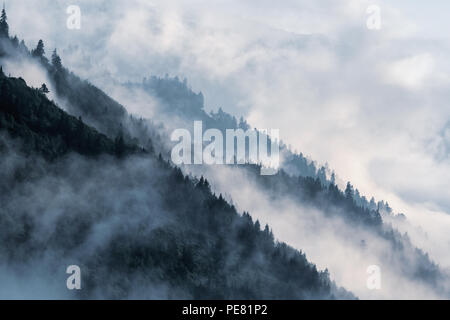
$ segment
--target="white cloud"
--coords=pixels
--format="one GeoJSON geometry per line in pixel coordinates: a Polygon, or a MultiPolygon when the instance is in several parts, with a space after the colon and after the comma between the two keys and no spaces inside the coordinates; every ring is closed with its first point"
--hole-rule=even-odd
{"type": "Polygon", "coordinates": [[[383,72],[385,75],[387,83],[397,85],[403,86],[409,89],[420,89],[434,72],[435,62],[431,54],[425,53],[401,59],[390,63],[383,68],[383,72]]]}

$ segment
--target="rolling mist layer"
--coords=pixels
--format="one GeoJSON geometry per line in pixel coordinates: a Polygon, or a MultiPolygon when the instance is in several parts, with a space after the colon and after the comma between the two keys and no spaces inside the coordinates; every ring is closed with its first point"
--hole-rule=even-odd
{"type": "MultiPolygon", "coordinates": [[[[3,215],[10,231],[4,240],[20,240],[30,227],[11,218],[11,212],[20,212],[20,221],[36,221],[30,240],[36,238],[35,248],[27,242],[15,255],[6,245],[3,254],[14,263],[2,267],[2,276],[10,286],[3,293],[14,292],[16,297],[20,297],[29,281],[34,291],[24,297],[58,297],[67,295],[59,278],[51,279],[48,270],[58,273],[58,261],[83,261],[83,268],[97,271],[89,275],[90,288],[102,288],[86,293],[85,297],[144,298],[197,298],[203,296],[195,288],[208,288],[209,297],[235,297],[244,289],[229,283],[212,285],[202,278],[205,270],[198,269],[180,284],[171,282],[174,278],[145,258],[130,261],[131,276],[122,282],[122,278],[130,269],[118,270],[115,262],[124,254],[128,256],[154,241],[153,235],[163,229],[170,243],[178,243],[179,239],[171,233],[178,232],[170,218],[173,214],[178,217],[182,211],[179,207],[166,213],[158,186],[152,185],[160,177],[153,160],[132,158],[121,163],[109,158],[95,161],[73,156],[50,166],[43,160],[31,160],[38,163],[37,178],[14,187],[5,199],[3,215]],[[129,247],[115,246],[131,234],[138,234],[137,239],[131,238],[129,247]],[[35,265],[40,265],[28,282],[21,279],[35,265]],[[63,228],[67,219],[71,227],[63,228]],[[45,284],[47,289],[36,294],[45,284]],[[98,259],[108,261],[104,266],[98,259]],[[156,270],[149,273],[149,265],[156,270]]],[[[440,196],[431,197],[438,208],[429,221],[423,216],[417,216],[417,207],[411,208],[414,213],[412,220],[405,220],[380,206],[374,209],[356,199],[354,189],[349,204],[333,205],[326,192],[336,182],[343,189],[345,185],[339,176],[332,182],[331,171],[326,165],[320,173],[321,167],[284,146],[283,172],[272,181],[261,181],[246,168],[208,167],[182,167],[184,173],[208,178],[212,191],[222,195],[240,211],[246,211],[273,229],[275,238],[303,251],[322,270],[327,268],[331,279],[362,298],[394,299],[402,298],[448,299],[449,292],[446,226],[449,218],[441,213],[445,205],[440,196]],[[382,291],[369,291],[366,285],[366,268],[371,265],[380,265],[382,272],[382,291]],[[298,187],[298,194],[286,189],[288,184],[298,187]],[[370,222],[356,223],[350,219],[354,216],[370,222]],[[296,183],[309,176],[308,183],[300,187],[296,183]],[[380,216],[381,224],[372,223],[372,218],[380,216]],[[313,196],[305,197],[311,191],[313,196]]],[[[205,95],[191,91],[186,82],[173,78],[150,77],[142,82],[117,82],[109,75],[106,81],[96,80],[115,101],[96,87],[83,81],[63,67],[59,71],[53,62],[29,57],[28,53],[17,54],[17,49],[5,44],[7,56],[0,59],[6,74],[22,77],[36,89],[44,82],[51,88],[48,96],[66,111],[105,134],[116,144],[120,141],[168,158],[171,147],[168,137],[173,128],[190,128],[193,120],[203,120],[211,127],[220,129],[234,127],[248,128],[250,123],[244,119],[238,120],[222,110],[210,113],[205,112],[205,95]]],[[[280,294],[292,298],[343,298],[352,296],[326,283],[327,276],[319,275],[311,288],[297,295],[274,284],[280,294]]],[[[16,166],[31,166],[22,155],[7,153],[2,162],[6,172],[16,172],[16,166]]],[[[227,256],[223,273],[232,273],[237,264],[245,279],[248,271],[239,259],[227,256]]],[[[181,250],[177,247],[168,247],[166,242],[148,248],[150,259],[155,251],[181,250]]],[[[259,124],[268,122],[260,117],[262,111],[254,110],[248,113],[250,119],[259,124]]],[[[393,177],[397,172],[383,161],[370,163],[376,166],[375,172],[387,167],[393,177]]],[[[181,255],[183,269],[193,259],[203,266],[203,260],[181,255]]],[[[323,39],[314,39],[306,48],[323,46],[323,39]]],[[[277,104],[270,99],[263,102],[260,97],[252,102],[256,105],[277,104]]],[[[193,240],[192,254],[196,254],[197,246],[206,239],[193,240]]],[[[399,202],[397,194],[392,197],[400,203],[412,198],[401,193],[399,202]]],[[[258,264],[263,268],[267,260],[256,258],[249,265],[258,264]]],[[[250,281],[249,288],[259,288],[260,279],[250,281]]],[[[353,99],[344,99],[342,104],[355,106],[353,99]]],[[[408,88],[415,87],[415,83],[405,83],[408,88]]],[[[445,173],[445,162],[438,169],[445,173]]],[[[228,245],[239,247],[239,240],[228,245]]],[[[12,176],[5,176],[5,181],[13,181],[12,176]]],[[[412,117],[422,113],[419,109],[412,117]]],[[[351,122],[345,114],[340,116],[351,122]]],[[[248,298],[254,293],[249,289],[248,298]]],[[[10,189],[6,183],[2,189],[10,189]]],[[[6,138],[5,146],[11,142],[6,138]]]]}

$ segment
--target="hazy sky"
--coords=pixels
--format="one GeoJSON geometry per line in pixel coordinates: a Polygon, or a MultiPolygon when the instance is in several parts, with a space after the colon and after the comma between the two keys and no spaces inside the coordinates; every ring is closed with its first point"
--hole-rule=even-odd
{"type": "MultiPolygon", "coordinates": [[[[447,18],[450,7],[449,1],[365,1],[353,0],[217,1],[91,1],[15,0],[6,2],[11,32],[26,40],[30,46],[42,38],[47,46],[47,53],[57,46],[64,63],[77,73],[105,89],[111,80],[139,80],[146,76],[170,74],[187,77],[194,90],[204,92],[208,111],[220,107],[236,116],[245,115],[252,125],[261,128],[281,128],[280,137],[294,148],[321,163],[327,162],[343,181],[351,180],[365,195],[387,200],[396,212],[403,212],[429,232],[433,249],[447,251],[450,246],[450,156],[450,94],[449,23],[447,18]],[[66,9],[69,4],[78,4],[82,12],[81,30],[66,29],[66,9]],[[381,10],[381,30],[369,30],[366,25],[369,5],[378,5],[381,10]]],[[[145,105],[133,109],[145,111],[145,105]]]]}
{"type": "Polygon", "coordinates": [[[449,35],[447,31],[450,24],[448,17],[448,13],[450,10],[450,2],[443,0],[422,1],[400,0],[396,0],[394,1],[389,1],[400,11],[407,16],[409,20],[416,24],[418,29],[418,33],[425,37],[434,38],[449,38],[449,35]]]}

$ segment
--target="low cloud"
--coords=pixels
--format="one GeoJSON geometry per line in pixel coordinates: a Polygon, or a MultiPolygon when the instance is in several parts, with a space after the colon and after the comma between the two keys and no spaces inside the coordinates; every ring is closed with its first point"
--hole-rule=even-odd
{"type": "MultiPolygon", "coordinates": [[[[372,1],[288,1],[284,3],[228,1],[206,2],[158,1],[150,3],[142,0],[124,1],[79,1],[83,16],[82,29],[77,32],[65,29],[65,9],[69,2],[15,0],[7,2],[11,30],[31,44],[44,37],[48,48],[58,47],[62,53],[63,62],[77,73],[110,92],[112,78],[118,81],[137,81],[150,74],[162,75],[166,73],[188,78],[195,91],[203,90],[208,111],[220,107],[233,114],[246,115],[251,125],[260,128],[282,128],[281,136],[284,141],[321,163],[328,163],[343,180],[350,180],[365,195],[387,200],[396,212],[404,212],[415,226],[422,226],[436,248],[428,248],[433,258],[446,266],[450,265],[439,249],[449,247],[450,235],[438,225],[447,225],[449,210],[447,191],[450,187],[448,153],[448,120],[450,116],[448,87],[449,53],[447,41],[423,38],[423,22],[411,14],[411,7],[422,5],[400,2],[376,1],[381,9],[382,28],[378,32],[366,29],[366,9],[372,1]]],[[[151,117],[151,101],[145,102],[150,108],[130,99],[129,111],[151,117]]]]}

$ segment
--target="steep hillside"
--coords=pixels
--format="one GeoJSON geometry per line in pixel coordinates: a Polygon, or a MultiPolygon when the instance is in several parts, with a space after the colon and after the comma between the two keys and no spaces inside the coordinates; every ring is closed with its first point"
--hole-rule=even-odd
{"type": "Polygon", "coordinates": [[[60,109],[47,99],[44,92],[39,89],[32,89],[28,87],[23,79],[7,78],[0,67],[0,98],[1,104],[0,129],[5,129],[13,137],[23,137],[24,151],[37,151],[48,159],[53,159],[73,151],[85,155],[94,156],[105,153],[117,155],[139,151],[139,148],[126,145],[120,137],[114,142],[96,130],[84,124],[82,120],[69,115],[60,109]]]}
{"type": "MultiPolygon", "coordinates": [[[[317,209],[324,214],[328,221],[334,222],[334,218],[342,219],[345,223],[347,232],[344,237],[350,244],[359,246],[357,253],[367,253],[365,238],[361,238],[361,234],[377,241],[367,244],[375,246],[380,240],[387,247],[378,257],[383,264],[392,268],[396,277],[405,278],[413,283],[423,285],[438,296],[449,297],[448,279],[445,274],[425,253],[414,246],[406,235],[402,235],[382,221],[381,212],[390,210],[389,206],[381,202],[377,206],[373,199],[371,203],[349,184],[344,192],[340,190],[326,168],[317,169],[315,164],[301,155],[295,155],[282,144],[281,148],[285,161],[282,169],[276,176],[264,177],[259,176],[259,166],[253,165],[232,167],[248,182],[254,183],[254,190],[262,190],[268,198],[278,201],[292,200],[298,205],[295,210],[302,211],[309,208],[317,209]]],[[[27,132],[28,128],[40,140],[36,149],[54,156],[66,153],[71,148],[81,154],[90,155],[105,147],[104,152],[116,155],[125,155],[124,146],[133,153],[147,149],[151,155],[153,150],[160,152],[166,151],[168,142],[164,136],[164,131],[151,126],[147,121],[131,117],[122,106],[100,90],[86,81],[81,80],[63,66],[60,57],[54,52],[50,63],[41,51],[37,54],[39,46],[31,52],[21,46],[17,46],[9,39],[3,52],[4,56],[16,59],[32,59],[45,68],[59,97],[68,103],[68,111],[109,137],[109,142],[98,143],[100,138],[93,139],[88,133],[82,135],[84,142],[73,142],[71,130],[67,134],[56,130],[56,137],[31,121],[13,118],[5,116],[4,125],[14,136],[16,132],[27,132]],[[60,139],[64,142],[62,148],[54,147],[60,139]],[[21,131],[16,123],[25,123],[25,129],[21,131]],[[41,146],[49,139],[51,148],[41,146]]],[[[159,112],[173,118],[177,117],[186,121],[203,120],[206,128],[230,129],[235,128],[246,129],[250,127],[243,118],[238,122],[234,117],[220,110],[216,113],[207,114],[204,110],[203,95],[189,89],[186,82],[182,82],[175,78],[159,78],[153,77],[138,84],[127,84],[126,88],[143,90],[161,101],[159,112]]],[[[207,201],[210,196],[213,201],[226,202],[207,191],[208,197],[199,202],[199,207],[195,207],[196,201],[192,200],[195,209],[174,206],[188,203],[196,196],[186,197],[188,190],[180,193],[172,191],[178,188],[171,185],[162,192],[159,188],[156,194],[178,194],[178,198],[170,198],[171,212],[185,213],[187,217],[193,218],[192,214],[206,210],[206,214],[188,221],[205,222],[217,215],[217,208],[207,201]],[[209,209],[202,209],[202,204],[209,209]]],[[[271,259],[267,254],[259,251],[255,256],[262,257],[251,261],[253,267],[260,268],[271,259]],[[256,267],[253,263],[263,263],[256,267]]],[[[7,79],[8,88],[20,87],[21,80],[7,79]]],[[[227,270],[233,275],[243,256],[239,255],[234,261],[233,267],[227,270]]],[[[207,233],[218,230],[217,221],[212,225],[202,225],[207,233]]],[[[233,224],[228,226],[224,233],[234,235],[236,231],[233,224]]],[[[205,185],[205,181],[191,181],[187,184],[196,187],[205,185]]],[[[192,281],[206,281],[199,272],[193,275],[192,281]]],[[[139,176],[132,166],[124,171],[134,177],[139,176]]],[[[239,190],[242,185],[236,181],[226,187],[239,190]]],[[[216,292],[239,292],[234,289],[218,289],[215,282],[216,292]]],[[[116,167],[117,163],[113,162],[110,173],[127,168],[120,166],[120,170],[116,167]]],[[[46,96],[34,89],[38,102],[46,96]]],[[[136,194],[142,193],[139,188],[146,190],[145,183],[134,190],[136,194]]],[[[262,288],[249,285],[252,289],[250,296],[262,288]]],[[[200,168],[200,176],[209,172],[209,168],[200,168]]],[[[168,171],[170,167],[161,158],[158,163],[163,164],[168,171]]],[[[73,126],[82,125],[80,121],[73,118],[73,126]]],[[[154,181],[154,170],[150,171],[149,181],[154,181]]],[[[178,170],[179,183],[186,180],[178,170]]],[[[300,293],[294,297],[306,297],[311,295],[300,293]]],[[[135,198],[126,200],[134,207],[135,198]]],[[[285,291],[277,291],[282,296],[289,296],[285,291]]],[[[145,256],[143,264],[147,264],[147,253],[141,253],[145,256]]],[[[264,241],[257,238],[252,246],[264,241]]],[[[14,102],[14,92],[7,98],[14,102]]],[[[100,180],[109,181],[106,173],[100,180]]],[[[93,130],[83,126],[83,131],[90,132],[93,130]]],[[[146,204],[139,203],[138,207],[143,207],[147,210],[146,204]]],[[[196,225],[190,225],[194,231],[199,230],[196,225]]],[[[236,284],[237,279],[229,279],[230,283],[236,284]]],[[[140,162],[135,165],[142,170],[143,166],[140,162]]],[[[25,141],[30,140],[27,134],[23,134],[25,141]]],[[[13,114],[8,108],[4,108],[7,114],[13,114]]],[[[174,234],[185,234],[177,229],[174,234]]],[[[88,172],[87,176],[95,176],[93,172],[88,172]]],[[[276,278],[282,283],[287,279],[276,278]]],[[[81,187],[69,185],[69,189],[81,187]]],[[[209,260],[205,265],[215,264],[209,260]]],[[[240,239],[236,234],[232,240],[240,239]]],[[[197,256],[192,247],[191,254],[197,256]]],[[[111,186],[118,181],[110,181],[111,186]]],[[[40,106],[41,102],[31,103],[40,106]]],[[[228,259],[224,266],[229,267],[228,259]]],[[[164,152],[162,158],[168,158],[164,152]]],[[[269,228],[264,233],[270,234],[269,228]]],[[[309,279],[311,274],[304,274],[309,279]]],[[[212,232],[214,238],[218,233],[212,232]]],[[[225,257],[230,255],[224,251],[225,257]]],[[[236,212],[232,206],[231,211],[236,212]]]]}
{"type": "Polygon", "coordinates": [[[220,196],[212,194],[208,183],[205,179],[192,180],[161,159],[142,152],[138,147],[128,146],[122,158],[118,157],[117,143],[62,111],[37,90],[27,87],[24,80],[6,77],[0,76],[1,160],[0,198],[2,205],[0,209],[0,250],[2,277],[6,274],[8,280],[0,293],[3,298],[11,297],[11,286],[19,297],[34,298],[129,298],[266,299],[348,298],[353,296],[331,284],[327,272],[319,272],[302,253],[276,241],[267,226],[264,231],[248,214],[241,215],[220,196]],[[72,264],[79,265],[83,271],[83,291],[71,293],[65,289],[65,268],[72,264]],[[40,292],[26,291],[17,279],[21,273],[25,280],[30,275],[39,279],[40,292]],[[96,157],[79,157],[75,153],[96,157]],[[40,156],[52,159],[49,163],[40,156]],[[11,140],[9,134],[17,139],[11,140]]]}

